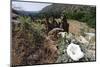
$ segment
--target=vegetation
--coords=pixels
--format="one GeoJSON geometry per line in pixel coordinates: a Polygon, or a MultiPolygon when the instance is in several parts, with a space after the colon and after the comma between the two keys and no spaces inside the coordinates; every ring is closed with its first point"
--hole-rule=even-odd
{"type": "MultiPolygon", "coordinates": [[[[90,31],[91,27],[93,28],[93,30],[94,30],[96,22],[96,7],[92,6],[82,6],[78,5],[74,6],[74,5],[57,4],[53,4],[43,8],[40,12],[40,13],[33,14],[31,13],[33,15],[27,15],[27,12],[24,13],[26,13],[25,15],[21,15],[19,12],[17,19],[11,18],[14,20],[20,21],[18,22],[20,23],[12,22],[13,24],[12,26],[15,28],[12,28],[12,45],[13,43],[12,52],[12,64],[19,65],[29,65],[36,64],[53,63],[70,62],[76,62],[70,58],[67,54],[66,50],[69,44],[73,41],[73,43],[80,45],[78,46],[84,45],[81,47],[83,50],[83,48],[87,50],[87,51],[84,50],[84,53],[87,53],[86,55],[88,55],[89,54],[86,52],[89,50],[86,45],[88,45],[84,43],[83,45],[83,42],[81,44],[81,40],[79,43],[78,41],[83,39],[79,39],[81,35],[84,39],[83,41],[87,38],[84,37],[86,36],[85,33],[90,31]],[[65,32],[64,37],[60,37],[60,36],[58,33],[62,30],[63,30],[62,34],[63,33],[65,32]],[[69,21],[71,19],[77,20],[79,23],[78,23],[71,21],[69,22],[67,24],[67,18],[68,20],[69,21]],[[69,25],[71,28],[75,28],[74,30],[70,29],[71,31],[75,30],[77,31],[72,32],[69,32],[69,25]],[[74,33],[78,31],[77,30],[81,30],[81,32],[78,32],[80,35],[74,33]],[[81,24],[81,25],[80,24],[81,22],[79,22],[80,21],[81,21],[84,22],[83,25],[81,24]],[[85,23],[87,23],[90,27],[88,27],[85,23]],[[82,27],[80,29],[79,24],[80,25],[80,27],[82,25],[82,27]],[[69,24],[71,23],[72,27],[70,25],[69,24]],[[57,29],[61,29],[61,30],[57,30],[57,29]],[[73,25],[75,24],[78,26],[73,25]],[[68,28],[68,31],[65,30],[67,30],[68,28]],[[77,29],[78,27],[79,29],[77,29]]],[[[91,43],[94,47],[95,46],[95,36],[92,41],[91,39],[90,45],[91,43]]],[[[81,61],[90,61],[85,59],[87,59],[87,56],[83,57],[85,58],[78,60],[81,61]]],[[[91,59],[95,60],[95,56],[91,59]]],[[[12,12],[13,13],[17,14],[18,13],[12,12]]],[[[91,54],[90,54],[91,56],[93,55],[91,54]]],[[[94,49],[96,48],[92,48],[94,49]]],[[[88,58],[90,58],[89,56],[88,58]]]]}
{"type": "Polygon", "coordinates": [[[87,23],[90,27],[95,28],[96,22],[96,11],[95,13],[96,9],[95,7],[89,7],[91,8],[85,7],[83,9],[82,7],[80,11],[75,10],[77,11],[70,12],[66,12],[64,13],[69,19],[73,19],[81,21],[87,23]],[[87,9],[87,10],[86,11],[86,9],[87,9]]]}
{"type": "Polygon", "coordinates": [[[46,7],[40,12],[43,13],[44,13],[49,16],[60,17],[62,16],[60,15],[67,15],[65,16],[69,19],[72,19],[80,21],[87,23],[90,27],[95,28],[96,22],[96,7],[94,6],[88,6],[84,5],[86,6],[82,5],[84,6],[80,5],[68,5],[60,4],[62,5],[57,4],[53,4],[51,5],[46,7]]]}

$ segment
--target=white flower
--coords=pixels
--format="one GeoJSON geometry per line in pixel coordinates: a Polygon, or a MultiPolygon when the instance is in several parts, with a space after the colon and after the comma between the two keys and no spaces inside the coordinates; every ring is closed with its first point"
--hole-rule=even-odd
{"type": "Polygon", "coordinates": [[[65,38],[70,38],[74,35],[70,34],[72,33],[62,32],[57,33],[60,34],[62,38],[67,37],[65,38]]]}
{"type": "Polygon", "coordinates": [[[83,57],[84,57],[84,54],[81,50],[79,46],[80,45],[77,45],[72,43],[68,45],[67,49],[67,53],[71,58],[72,59],[75,61],[77,61],[83,57]]]}
{"type": "Polygon", "coordinates": [[[67,33],[67,32],[61,32],[57,33],[60,34],[63,39],[66,35],[67,33]]]}

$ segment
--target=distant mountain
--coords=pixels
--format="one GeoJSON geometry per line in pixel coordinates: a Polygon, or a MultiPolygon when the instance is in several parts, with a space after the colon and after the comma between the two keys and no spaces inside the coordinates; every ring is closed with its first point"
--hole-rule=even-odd
{"type": "Polygon", "coordinates": [[[62,16],[60,15],[65,15],[68,19],[72,19],[77,20],[82,22],[86,22],[90,27],[95,28],[96,24],[96,6],[92,5],[76,5],[72,4],[74,5],[70,4],[54,4],[56,3],[53,4],[48,6],[42,9],[40,13],[42,14],[43,13],[45,15],[51,17],[49,16],[54,16],[55,18],[59,18],[62,16]]]}
{"type": "Polygon", "coordinates": [[[69,13],[70,11],[70,13],[84,11],[88,11],[92,8],[90,7],[94,7],[95,6],[82,5],[76,5],[72,4],[74,5],[70,4],[54,4],[56,3],[53,4],[46,7],[41,10],[41,13],[52,15],[55,15],[53,14],[57,15],[62,14],[64,12],[69,13]]]}
{"type": "Polygon", "coordinates": [[[43,14],[46,15],[44,14],[49,15],[59,15],[63,13],[64,12],[65,12],[69,13],[70,11],[70,13],[84,11],[88,11],[92,8],[90,7],[94,7],[94,6],[80,5],[64,4],[59,4],[53,3],[53,4],[45,7],[40,11],[30,11],[18,10],[12,9],[15,10],[18,14],[22,15],[26,15],[26,16],[30,15],[35,16],[39,14],[43,14]]]}

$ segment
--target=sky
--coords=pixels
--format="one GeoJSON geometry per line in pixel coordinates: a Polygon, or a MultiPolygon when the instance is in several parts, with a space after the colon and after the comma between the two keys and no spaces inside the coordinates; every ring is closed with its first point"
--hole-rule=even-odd
{"type": "Polygon", "coordinates": [[[32,11],[39,11],[43,9],[45,7],[49,5],[50,5],[52,4],[45,3],[41,3],[29,2],[24,2],[16,1],[12,1],[12,8],[16,9],[17,10],[32,11]]]}

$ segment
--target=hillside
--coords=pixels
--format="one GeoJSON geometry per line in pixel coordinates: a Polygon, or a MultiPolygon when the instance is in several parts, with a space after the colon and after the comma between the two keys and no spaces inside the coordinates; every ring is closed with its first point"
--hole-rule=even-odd
{"type": "Polygon", "coordinates": [[[13,10],[13,7],[12,10],[11,14],[12,36],[12,44],[11,49],[12,47],[11,54],[11,60],[12,66],[27,65],[46,64],[63,63],[82,62],[96,61],[96,31],[95,27],[96,21],[96,15],[95,6],[91,6],[75,5],[56,4],[55,4],[53,4],[44,8],[39,12],[35,12],[21,11],[13,10]]]}
{"type": "Polygon", "coordinates": [[[44,8],[39,12],[42,13],[48,16],[61,17],[61,15],[67,15],[65,16],[69,19],[73,19],[78,20],[84,22],[86,22],[90,27],[95,28],[96,20],[96,7],[91,5],[92,6],[84,5],[86,6],[82,5],[75,5],[67,4],[69,5],[63,4],[54,4],[50,5],[44,8]]]}

